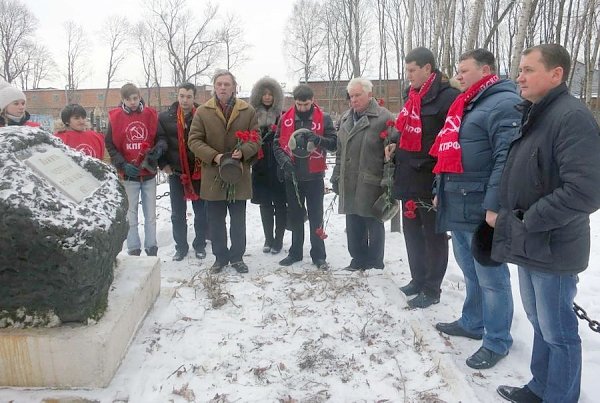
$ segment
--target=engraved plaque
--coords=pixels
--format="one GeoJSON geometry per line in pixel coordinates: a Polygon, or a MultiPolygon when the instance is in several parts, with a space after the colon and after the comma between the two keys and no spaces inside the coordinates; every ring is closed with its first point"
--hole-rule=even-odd
{"type": "Polygon", "coordinates": [[[59,149],[51,148],[44,152],[35,152],[28,158],[23,161],[41,176],[45,178],[53,185],[64,194],[77,203],[79,203],[101,186],[101,183],[91,174],[75,163],[69,156],[59,149]]]}

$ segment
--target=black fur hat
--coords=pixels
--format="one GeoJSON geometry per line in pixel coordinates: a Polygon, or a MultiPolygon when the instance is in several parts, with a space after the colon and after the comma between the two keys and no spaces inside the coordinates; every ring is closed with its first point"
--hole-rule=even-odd
{"type": "Polygon", "coordinates": [[[471,245],[471,251],[473,256],[478,263],[484,266],[497,266],[502,263],[496,261],[491,258],[492,247],[493,241],[494,229],[488,225],[486,221],[482,221],[478,226],[474,233],[471,245]]]}

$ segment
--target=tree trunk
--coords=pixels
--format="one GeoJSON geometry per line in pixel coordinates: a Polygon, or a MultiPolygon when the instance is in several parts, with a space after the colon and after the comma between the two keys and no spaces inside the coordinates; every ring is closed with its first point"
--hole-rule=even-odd
{"type": "Polygon", "coordinates": [[[515,80],[518,75],[518,70],[521,54],[523,50],[525,38],[530,18],[534,10],[533,7],[533,0],[522,0],[522,8],[517,27],[517,32],[514,44],[510,72],[510,79],[515,80]]]}
{"type": "Polygon", "coordinates": [[[406,54],[412,50],[412,36],[414,27],[415,9],[415,0],[408,0],[408,7],[407,24],[406,33],[409,33],[403,37],[405,38],[404,54],[406,54]]]}
{"type": "Polygon", "coordinates": [[[469,34],[467,39],[466,48],[468,50],[474,49],[476,45],[479,32],[480,25],[481,19],[483,12],[485,0],[475,0],[472,8],[472,12],[469,30],[469,34]]]}

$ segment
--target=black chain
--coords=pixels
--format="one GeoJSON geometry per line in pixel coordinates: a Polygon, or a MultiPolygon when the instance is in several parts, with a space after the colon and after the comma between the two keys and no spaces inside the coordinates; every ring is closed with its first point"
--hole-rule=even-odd
{"type": "Polygon", "coordinates": [[[166,192],[161,195],[157,195],[156,198],[158,200],[159,200],[164,197],[166,197],[170,195],[170,192],[168,191],[166,192]]]}
{"type": "MultiPolygon", "coordinates": [[[[170,192],[168,191],[162,194],[163,195],[158,195],[156,196],[156,200],[160,200],[161,198],[166,197],[170,195],[170,192]]],[[[142,205],[142,201],[138,201],[140,202],[138,204],[142,205]]]]}
{"type": "Polygon", "coordinates": [[[588,317],[586,311],[581,307],[578,304],[574,303],[573,305],[573,309],[578,317],[583,320],[586,320],[589,324],[590,329],[591,329],[595,332],[596,332],[600,333],[600,322],[599,322],[588,317]]]}

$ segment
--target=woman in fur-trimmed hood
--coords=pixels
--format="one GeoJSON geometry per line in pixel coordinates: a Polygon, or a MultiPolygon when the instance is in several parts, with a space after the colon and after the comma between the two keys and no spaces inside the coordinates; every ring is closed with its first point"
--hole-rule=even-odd
{"type": "Polygon", "coordinates": [[[258,161],[253,166],[252,178],[253,194],[251,202],[260,205],[261,218],[265,237],[263,252],[275,254],[281,252],[286,223],[286,205],[285,186],[278,178],[283,176],[277,174],[278,166],[273,153],[273,140],[282,111],[284,97],[282,88],[274,78],[264,77],[255,83],[248,102],[255,108],[262,140],[262,153],[259,153],[258,161]]]}

